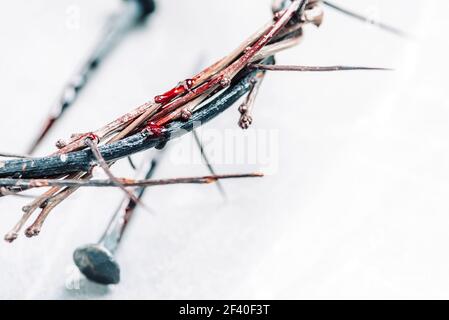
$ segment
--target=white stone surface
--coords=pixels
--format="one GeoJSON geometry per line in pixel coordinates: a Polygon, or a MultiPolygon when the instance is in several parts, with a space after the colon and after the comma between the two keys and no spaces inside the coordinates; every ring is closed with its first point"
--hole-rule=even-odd
{"type": "MultiPolygon", "coordinates": [[[[449,101],[447,93],[448,56],[447,35],[447,1],[340,0],[342,5],[384,20],[416,35],[415,41],[406,41],[359,23],[327,9],[325,23],[319,30],[308,28],[304,42],[300,46],[278,56],[279,64],[327,65],[338,64],[394,67],[398,71],[392,73],[356,72],[319,74],[277,73],[268,76],[258,99],[254,128],[242,137],[269,132],[280,138],[269,149],[273,173],[262,180],[230,181],[225,183],[230,202],[224,204],[214,186],[178,186],[155,188],[149,191],[144,200],[155,212],[138,211],[117,256],[122,268],[122,284],[107,289],[78,279],[70,256],[76,247],[96,240],[123,195],[118,190],[85,190],[74,195],[52,214],[39,237],[31,240],[21,237],[15,244],[0,243],[0,298],[76,299],[81,298],[115,299],[240,298],[449,298],[449,258],[447,253],[449,218],[448,186],[449,182],[449,101]]],[[[147,27],[133,33],[113,52],[77,103],[59,124],[39,151],[43,155],[53,150],[53,143],[59,138],[98,127],[190,75],[200,63],[209,64],[230,50],[269,18],[270,0],[185,1],[163,0],[147,27]]],[[[95,42],[109,14],[119,7],[120,1],[55,0],[39,1],[16,0],[5,3],[0,11],[0,96],[2,115],[0,119],[0,151],[24,152],[61,86],[95,42]]],[[[208,172],[203,166],[178,159],[174,152],[165,160],[158,177],[189,176],[208,172]]],[[[238,114],[235,108],[207,126],[207,148],[216,154],[222,145],[220,139],[211,140],[212,129],[236,129],[238,114]]],[[[23,199],[5,198],[0,200],[1,215],[0,232],[5,234],[19,217],[23,199]]],[[[265,166],[221,164],[216,167],[222,172],[264,170],[265,166]]],[[[124,162],[115,169],[118,175],[132,175],[124,162]]],[[[183,138],[172,151],[189,143],[189,138],[183,138]]]]}

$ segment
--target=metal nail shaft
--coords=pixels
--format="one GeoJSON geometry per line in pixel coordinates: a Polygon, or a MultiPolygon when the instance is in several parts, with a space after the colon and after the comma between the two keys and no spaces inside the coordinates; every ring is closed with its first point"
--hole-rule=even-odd
{"type": "Polygon", "coordinates": [[[106,57],[118,43],[126,34],[144,21],[146,17],[154,11],[155,5],[153,0],[126,0],[121,12],[116,15],[112,22],[108,25],[104,34],[89,56],[79,69],[63,89],[59,98],[51,110],[49,115],[45,123],[28,151],[28,155],[34,153],[37,148],[65,111],[71,107],[87,84],[93,74],[99,67],[106,57]]]}
{"type": "MultiPolygon", "coordinates": [[[[74,262],[82,273],[90,280],[105,285],[120,283],[120,268],[114,257],[114,255],[119,245],[123,235],[137,206],[136,202],[129,198],[125,197],[111,219],[106,230],[100,239],[97,244],[90,244],[76,249],[73,255],[74,262]]],[[[152,178],[161,159],[162,155],[165,151],[160,151],[157,156],[150,161],[144,161],[135,178],[142,179],[148,179],[152,178]]],[[[139,188],[135,190],[137,199],[143,198],[146,188],[139,188]]]]}

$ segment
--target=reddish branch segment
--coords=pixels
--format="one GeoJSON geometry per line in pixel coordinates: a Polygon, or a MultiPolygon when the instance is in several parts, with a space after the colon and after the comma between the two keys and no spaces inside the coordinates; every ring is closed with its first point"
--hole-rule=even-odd
{"type": "MultiPolygon", "coordinates": [[[[251,60],[261,50],[277,35],[299,9],[301,2],[304,6],[307,1],[301,1],[297,0],[292,2],[292,3],[282,16],[268,28],[266,32],[250,47],[246,49],[241,57],[209,80],[190,91],[185,95],[167,105],[161,107],[160,111],[151,119],[153,121],[158,125],[162,126],[176,119],[177,114],[175,113],[173,117],[164,117],[166,116],[185,104],[208,91],[229,86],[232,80],[251,60]]],[[[171,93],[175,92],[177,88],[176,88],[169,92],[171,93]]]]}
{"type": "Polygon", "coordinates": [[[260,87],[263,81],[265,76],[265,72],[258,72],[252,80],[252,87],[244,103],[239,107],[239,111],[241,115],[238,125],[244,130],[249,128],[253,122],[253,118],[252,113],[255,103],[256,98],[258,94],[260,87]]]}
{"type": "Polygon", "coordinates": [[[153,122],[149,122],[146,127],[146,130],[150,133],[155,136],[161,136],[163,132],[164,128],[164,127],[157,124],[153,122]]]}
{"type": "Polygon", "coordinates": [[[156,96],[154,99],[155,102],[159,104],[165,104],[171,101],[177,97],[184,94],[190,90],[193,86],[195,81],[191,79],[187,79],[179,84],[178,86],[161,95],[156,96]]]}

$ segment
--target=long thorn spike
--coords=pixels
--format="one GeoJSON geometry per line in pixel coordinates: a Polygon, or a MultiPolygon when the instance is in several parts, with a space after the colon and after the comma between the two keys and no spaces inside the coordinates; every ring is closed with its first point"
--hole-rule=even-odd
{"type": "MultiPolygon", "coordinates": [[[[202,157],[211,175],[215,176],[216,172],[209,159],[204,149],[204,147],[202,143],[200,138],[195,130],[193,130],[194,139],[202,157]]],[[[217,181],[216,185],[218,190],[224,199],[226,200],[227,196],[224,188],[221,182],[217,181]]]]}
{"type": "Polygon", "coordinates": [[[323,4],[339,12],[356,19],[362,22],[371,24],[383,30],[396,35],[400,37],[407,38],[411,37],[407,33],[397,28],[381,22],[362,15],[349,10],[345,8],[339,6],[328,1],[323,1],[323,4]]]}
{"type": "Polygon", "coordinates": [[[385,68],[369,67],[347,66],[306,66],[284,65],[273,65],[255,64],[250,67],[258,70],[275,71],[284,71],[307,72],[326,72],[347,71],[393,71],[393,69],[385,68]]]}

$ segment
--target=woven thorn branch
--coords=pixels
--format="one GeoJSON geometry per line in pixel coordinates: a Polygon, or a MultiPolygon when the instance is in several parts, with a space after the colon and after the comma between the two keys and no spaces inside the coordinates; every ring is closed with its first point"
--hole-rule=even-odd
{"type": "MultiPolygon", "coordinates": [[[[194,114],[187,122],[177,121],[169,125],[164,133],[160,136],[153,136],[146,132],[139,132],[129,137],[111,144],[103,145],[99,147],[102,155],[106,161],[116,161],[142,151],[162,145],[172,140],[190,132],[195,128],[205,124],[225,111],[233,105],[251,89],[251,80],[257,71],[247,71],[244,75],[229,88],[213,100],[205,105],[201,110],[194,114]]],[[[54,176],[81,171],[88,171],[96,164],[91,150],[86,149],[79,151],[61,155],[56,155],[40,158],[8,160],[9,161],[0,161],[0,178],[36,178],[44,176],[54,176]]],[[[265,63],[270,64],[274,64],[274,59],[270,58],[265,63]]]]}

